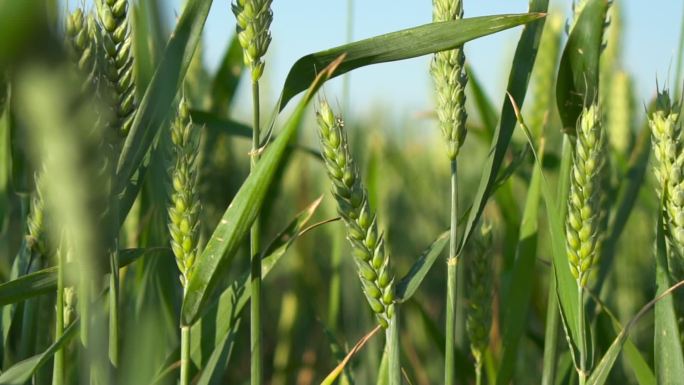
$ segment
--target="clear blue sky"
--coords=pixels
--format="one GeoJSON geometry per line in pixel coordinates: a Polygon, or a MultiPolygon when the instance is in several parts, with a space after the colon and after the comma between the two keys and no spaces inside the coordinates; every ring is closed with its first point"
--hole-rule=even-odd
{"type": "MultiPolygon", "coordinates": [[[[273,39],[267,59],[264,93],[269,100],[274,100],[292,64],[304,54],[346,43],[347,0],[273,0],[274,20],[272,26],[273,39]]],[[[644,100],[654,94],[656,75],[661,81],[674,75],[677,45],[682,21],[683,0],[614,0],[622,7],[624,32],[623,41],[623,55],[625,68],[634,76],[639,99],[644,100]]],[[[401,62],[373,66],[354,71],[351,77],[351,109],[357,113],[365,113],[377,106],[383,106],[392,112],[415,113],[429,109],[432,104],[432,92],[428,69],[429,57],[423,57],[401,62]]],[[[427,23],[431,20],[431,0],[354,0],[354,39],[359,39],[427,23]]],[[[467,59],[474,68],[490,96],[500,103],[512,53],[521,29],[517,28],[469,42],[466,46],[467,59]]],[[[234,30],[234,21],[229,0],[214,0],[205,29],[205,61],[210,69],[215,69],[234,30]]],[[[528,0],[464,0],[466,17],[493,14],[526,12],[528,0]]],[[[324,90],[329,98],[341,100],[341,80],[335,80],[324,90]]],[[[551,0],[551,12],[569,13],[571,0],[551,0]]],[[[168,0],[167,16],[170,25],[179,11],[181,0],[168,0]]],[[[247,87],[242,87],[241,92],[248,93],[247,87]]]]}
{"type": "MultiPolygon", "coordinates": [[[[656,76],[661,80],[674,76],[678,38],[681,29],[683,0],[614,0],[622,6],[624,31],[623,42],[623,57],[626,70],[634,75],[639,98],[644,100],[654,93],[656,76]]],[[[273,42],[267,60],[266,78],[271,87],[270,94],[273,99],[282,85],[290,66],[300,57],[308,53],[342,44],[346,41],[347,0],[273,0],[274,19],[272,27],[273,42]]],[[[429,58],[423,57],[402,62],[378,65],[354,71],[351,78],[351,106],[353,111],[365,113],[374,106],[381,105],[393,111],[424,111],[432,105],[432,88],[427,70],[429,58]]],[[[427,0],[354,0],[354,40],[431,22],[431,2],[427,0]]],[[[510,59],[521,27],[469,42],[466,47],[467,58],[483,82],[490,96],[501,101],[510,59]]],[[[207,63],[212,69],[220,59],[225,46],[234,30],[234,20],[228,0],[215,0],[206,27],[207,63]]],[[[528,0],[464,0],[465,17],[493,14],[526,12],[528,0]]],[[[569,13],[571,0],[552,0],[550,9],[554,12],[569,13]]],[[[337,81],[326,88],[327,97],[341,99],[341,82],[337,81]]]]}

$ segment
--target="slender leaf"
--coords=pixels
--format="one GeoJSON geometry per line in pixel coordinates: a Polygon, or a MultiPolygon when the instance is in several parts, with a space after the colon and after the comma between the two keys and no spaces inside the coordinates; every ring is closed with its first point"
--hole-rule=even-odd
{"type": "Polygon", "coordinates": [[[576,20],[569,37],[562,55],[557,78],[556,95],[559,112],[566,133],[574,134],[576,123],[583,106],[588,106],[598,98],[599,76],[599,60],[606,15],[609,4],[609,0],[587,0],[576,20]]]}
{"type": "Polygon", "coordinates": [[[265,199],[268,190],[289,143],[297,131],[305,109],[323,82],[328,79],[345,56],[341,56],[329,66],[315,79],[308,91],[286,123],[282,133],[271,143],[261,159],[245,181],[229,206],[197,262],[195,270],[189,280],[187,294],[183,302],[181,318],[184,324],[191,325],[198,319],[213,292],[216,284],[224,275],[231,262],[233,257],[257,216],[265,199]]]}
{"type": "MultiPolygon", "coordinates": [[[[152,144],[167,117],[178,90],[187,71],[202,33],[203,28],[213,0],[189,0],[166,47],[156,70],[140,104],[130,132],[126,140],[117,165],[117,174],[115,192],[135,196],[141,183],[131,184],[131,180],[140,167],[152,144]]],[[[124,197],[121,201],[129,206],[121,208],[123,212],[127,213],[134,199],[124,197]]],[[[125,214],[120,217],[125,218],[125,214]]]]}
{"type": "MultiPolygon", "coordinates": [[[[655,375],[641,353],[633,343],[629,337],[626,337],[624,342],[623,351],[631,369],[634,373],[637,381],[640,385],[656,385],[656,380],[655,375]]],[[[589,292],[594,300],[600,307],[604,314],[610,319],[616,334],[615,336],[610,336],[611,339],[615,340],[624,329],[617,318],[609,308],[595,295],[591,292],[589,292]]],[[[602,368],[597,368],[597,370],[605,370],[602,368]]],[[[629,330],[625,332],[628,334],[629,330]]]]}
{"type": "Polygon", "coordinates": [[[17,363],[5,371],[0,376],[0,384],[7,385],[24,385],[36,372],[39,369],[48,362],[55,353],[58,350],[75,336],[78,329],[78,322],[73,322],[64,332],[62,336],[58,339],[44,352],[38,355],[33,356],[17,363]]]}
{"type": "Polygon", "coordinates": [[[542,165],[537,155],[538,153],[534,148],[534,141],[529,130],[522,119],[520,111],[509,93],[509,98],[514,107],[516,116],[531,147],[535,156],[535,168],[539,168],[542,178],[541,189],[546,209],[552,249],[552,260],[556,281],[556,293],[560,307],[561,317],[574,361],[576,362],[579,357],[577,344],[580,338],[587,338],[579,333],[585,333],[579,329],[578,325],[579,309],[579,295],[576,282],[570,271],[565,248],[565,234],[557,203],[542,170],[542,165]]]}
{"type": "Polygon", "coordinates": [[[238,86],[244,67],[243,55],[241,46],[237,35],[235,35],[229,44],[211,86],[211,99],[210,110],[222,116],[227,115],[232,101],[238,86]]]}
{"type": "MultiPolygon", "coordinates": [[[[250,126],[244,124],[228,118],[221,118],[214,114],[206,111],[192,110],[191,114],[194,124],[203,125],[214,134],[222,134],[241,137],[252,140],[252,131],[250,126]]],[[[294,144],[293,147],[321,161],[322,161],[322,156],[319,151],[299,144],[294,144]]]]}
{"type": "MultiPolygon", "coordinates": [[[[237,331],[237,323],[239,315],[249,299],[251,294],[249,272],[245,272],[223,292],[215,302],[210,305],[202,319],[191,327],[191,358],[198,367],[203,367],[207,365],[206,360],[215,353],[216,349],[223,344],[228,335],[237,331]]],[[[262,279],[266,277],[280,259],[294,242],[299,237],[324,222],[304,228],[311,218],[323,199],[319,198],[298,214],[278,236],[264,250],[262,257],[262,279]]],[[[223,355],[224,359],[229,360],[230,355],[223,355]]]]}
{"type": "Polygon", "coordinates": [[[222,383],[223,372],[230,358],[235,341],[240,320],[239,319],[234,323],[234,327],[226,335],[216,347],[210,356],[205,367],[204,367],[197,383],[197,385],[218,385],[222,383]]]}
{"type": "MultiPolygon", "coordinates": [[[[57,267],[51,267],[25,275],[0,285],[0,306],[16,303],[44,294],[50,293],[55,291],[57,287],[57,267]]],[[[171,249],[161,248],[152,248],[150,249],[130,249],[120,250],[118,254],[119,258],[119,266],[124,267],[144,257],[153,256],[164,256],[172,258],[171,249]]],[[[76,268],[75,266],[67,267],[67,269],[76,268]]]]}
{"type": "MultiPolygon", "coordinates": [[[[299,59],[292,67],[285,81],[279,107],[281,111],[293,97],[306,89],[320,70],[344,53],[346,57],[334,75],[338,76],[357,68],[369,65],[406,59],[455,48],[471,40],[536,20],[545,15],[540,13],[502,15],[478,17],[437,23],[433,23],[378,36],[307,55],[299,59]]],[[[545,13],[545,8],[532,10],[545,13]]]]}
{"type": "MultiPolygon", "coordinates": [[[[505,304],[503,321],[503,354],[497,377],[497,384],[508,384],[511,380],[517,360],[519,341],[525,329],[532,290],[534,278],[535,261],[537,253],[538,233],[538,210],[541,191],[541,168],[537,167],[533,170],[532,178],[530,182],[520,229],[520,237],[517,247],[516,258],[508,294],[505,304]]],[[[539,147],[539,156],[543,157],[543,146],[539,147]]]]}
{"type": "MultiPolygon", "coordinates": [[[[684,377],[684,358],[682,350],[678,321],[673,298],[669,296],[655,304],[654,352],[655,358],[655,371],[659,384],[674,384],[684,377]]],[[[667,255],[668,250],[666,245],[665,236],[666,229],[664,223],[663,210],[659,210],[659,216],[656,234],[656,294],[660,295],[666,291],[670,285],[670,278],[668,270],[667,255]]]]}
{"type": "Polygon", "coordinates": [[[338,364],[325,378],[320,384],[323,385],[332,385],[344,371],[345,367],[348,363],[359,350],[380,330],[380,326],[378,325],[370,332],[360,339],[345,357],[343,361],[338,364]]]}
{"type": "Polygon", "coordinates": [[[487,95],[483,86],[476,75],[472,67],[466,65],[466,69],[468,74],[468,82],[467,84],[471,91],[475,104],[476,109],[484,126],[486,135],[487,143],[491,143],[498,119],[498,116],[494,106],[487,95]]]}
{"type": "Polygon", "coordinates": [[[408,272],[399,282],[396,287],[396,297],[398,302],[403,302],[411,298],[422,282],[435,261],[449,241],[449,230],[441,234],[421,255],[416,261],[408,272]]]}
{"type": "MultiPolygon", "coordinates": [[[[511,103],[505,98],[500,117],[500,121],[494,133],[494,137],[488,157],[483,168],[483,172],[470,214],[465,226],[464,234],[459,244],[458,253],[460,253],[472,234],[488,200],[491,195],[506,151],[516,124],[516,117],[511,103]]],[[[513,63],[507,86],[507,91],[522,107],[530,75],[536,56],[538,45],[544,26],[544,19],[525,25],[513,59],[513,63]]],[[[546,12],[548,5],[548,0],[533,0],[530,4],[529,12],[546,12]]]]}

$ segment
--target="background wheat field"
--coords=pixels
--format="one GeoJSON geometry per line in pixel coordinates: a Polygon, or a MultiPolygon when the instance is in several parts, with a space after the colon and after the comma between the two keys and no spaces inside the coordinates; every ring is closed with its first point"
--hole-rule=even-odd
{"type": "Polygon", "coordinates": [[[684,45],[684,24],[673,4],[653,4],[647,15],[662,15],[662,24],[640,36],[625,26],[625,20],[639,20],[642,7],[623,0],[522,1],[493,10],[473,0],[432,0],[359,16],[359,10],[380,5],[349,0],[297,10],[302,4],[268,0],[96,0],[90,1],[0,0],[0,384],[198,384],[302,385],[311,384],[497,384],[684,384],[684,225],[684,141],[681,123],[684,45]],[[417,10],[429,19],[399,28],[387,28],[417,10]],[[508,36],[497,50],[482,42],[501,34],[508,36]],[[650,55],[665,46],[669,54],[650,55]]]}

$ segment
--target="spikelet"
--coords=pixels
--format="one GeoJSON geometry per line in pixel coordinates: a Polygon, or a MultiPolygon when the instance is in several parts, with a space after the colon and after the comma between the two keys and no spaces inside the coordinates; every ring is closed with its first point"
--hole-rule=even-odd
{"type": "Polygon", "coordinates": [[[372,309],[381,325],[386,328],[394,313],[394,279],[389,266],[390,257],[386,249],[382,234],[378,230],[377,220],[369,205],[367,194],[362,184],[356,167],[351,157],[343,122],[340,118],[336,118],[326,102],[322,102],[317,115],[320,140],[329,177],[332,183],[332,191],[337,203],[338,211],[346,225],[348,239],[351,244],[354,258],[364,293],[372,309]]]}
{"type": "Polygon", "coordinates": [[[121,136],[127,135],[132,125],[137,107],[135,93],[134,62],[132,51],[132,40],[129,29],[128,11],[129,7],[128,0],[98,0],[103,2],[99,15],[100,23],[104,31],[102,38],[106,59],[104,72],[112,88],[114,99],[115,121],[114,126],[121,136]]]}
{"type": "Polygon", "coordinates": [[[466,328],[470,342],[471,352],[476,362],[476,369],[481,368],[484,353],[488,345],[492,318],[491,306],[492,302],[492,278],[493,274],[490,254],[492,242],[491,226],[486,224],[481,226],[481,232],[478,237],[474,237],[470,248],[470,253],[468,269],[467,290],[468,304],[467,311],[466,328]]]}
{"type": "Polygon", "coordinates": [[[69,15],[66,20],[66,30],[67,38],[73,60],[81,74],[85,76],[83,80],[82,87],[84,92],[90,92],[94,91],[97,84],[97,78],[98,70],[96,54],[98,48],[96,33],[97,26],[92,14],[85,15],[81,8],[77,8],[74,12],[69,15]]]}
{"type": "Polygon", "coordinates": [[[568,212],[566,222],[566,248],[571,272],[581,287],[586,286],[590,271],[597,261],[601,250],[606,218],[604,211],[605,204],[606,166],[607,160],[605,135],[599,107],[595,104],[587,108],[584,108],[578,122],[576,143],[571,176],[570,191],[568,199],[568,212]]]}
{"type": "MultiPolygon", "coordinates": [[[[466,97],[465,92],[467,77],[465,66],[465,58],[463,47],[461,46],[451,50],[436,53],[432,61],[430,70],[437,93],[437,112],[440,128],[447,145],[447,154],[450,160],[455,160],[464,141],[467,133],[465,124],[467,117],[465,106],[466,97]]],[[[463,15],[463,9],[461,0],[433,0],[433,21],[437,22],[461,19],[463,15]]]]}
{"type": "Polygon", "coordinates": [[[44,256],[47,256],[47,236],[45,230],[45,223],[44,216],[45,206],[43,196],[43,185],[42,171],[34,175],[35,185],[35,190],[31,198],[30,212],[27,218],[27,229],[28,227],[27,243],[30,250],[44,256]]]}
{"type": "Polygon", "coordinates": [[[180,279],[184,288],[193,270],[195,260],[199,252],[198,247],[198,239],[200,203],[197,187],[198,176],[197,163],[197,157],[199,138],[193,127],[186,100],[183,98],[180,102],[177,116],[172,126],[171,136],[176,158],[175,166],[171,171],[172,189],[171,202],[168,210],[169,216],[169,229],[171,237],[171,247],[176,257],[176,261],[181,274],[180,279]]]}
{"type": "Polygon", "coordinates": [[[671,273],[677,278],[684,276],[684,156],[681,143],[681,123],[679,119],[679,104],[671,101],[668,90],[658,91],[655,111],[649,115],[649,124],[653,138],[653,148],[655,156],[655,166],[654,171],[658,184],[657,191],[662,200],[665,193],[664,201],[665,221],[668,227],[667,239],[671,250],[668,255],[671,273]]]}
{"type": "Polygon", "coordinates": [[[237,0],[232,5],[232,10],[237,20],[236,30],[238,34],[238,38],[243,50],[243,57],[245,65],[251,68],[252,74],[252,81],[255,82],[259,80],[263,73],[264,63],[262,59],[266,52],[271,41],[271,36],[269,28],[273,18],[271,7],[272,0],[237,0]]]}

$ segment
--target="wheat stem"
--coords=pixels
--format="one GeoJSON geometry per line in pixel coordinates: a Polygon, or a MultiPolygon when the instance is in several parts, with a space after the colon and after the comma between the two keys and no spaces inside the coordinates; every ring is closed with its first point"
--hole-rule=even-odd
{"type": "MultiPolygon", "coordinates": [[[[258,215],[252,226],[250,234],[251,266],[251,293],[250,322],[251,332],[250,336],[251,356],[251,383],[255,385],[261,384],[262,370],[262,359],[261,355],[262,335],[261,318],[262,296],[260,245],[260,221],[258,215]]],[[[259,97],[259,85],[258,80],[253,80],[252,85],[253,107],[253,130],[250,169],[252,172],[257,165],[260,140],[260,129],[259,112],[260,108],[259,97]]]]}
{"type": "Polygon", "coordinates": [[[451,384],[455,383],[455,359],[456,317],[457,295],[457,274],[459,258],[456,254],[457,248],[458,202],[457,177],[457,162],[455,158],[451,162],[451,212],[450,243],[449,256],[447,260],[447,291],[446,314],[446,322],[445,329],[446,333],[445,352],[445,384],[451,384]]]}
{"type": "Polygon", "coordinates": [[[399,313],[397,308],[393,317],[390,319],[388,328],[386,330],[386,343],[388,367],[389,385],[401,385],[400,347],[399,346],[399,313]]]}
{"type": "MultiPolygon", "coordinates": [[[[184,325],[181,328],[181,346],[180,369],[180,385],[190,385],[190,357],[191,339],[190,326],[184,325]]],[[[187,285],[183,292],[183,297],[185,298],[187,291],[187,285]]]]}
{"type": "MultiPolygon", "coordinates": [[[[64,301],[65,291],[65,272],[64,270],[66,262],[63,248],[57,251],[58,266],[57,275],[56,308],[55,325],[55,340],[58,340],[63,334],[65,326],[65,320],[64,313],[65,305],[64,301]]],[[[53,368],[53,385],[64,385],[64,364],[65,352],[62,347],[55,352],[53,368]]]]}

